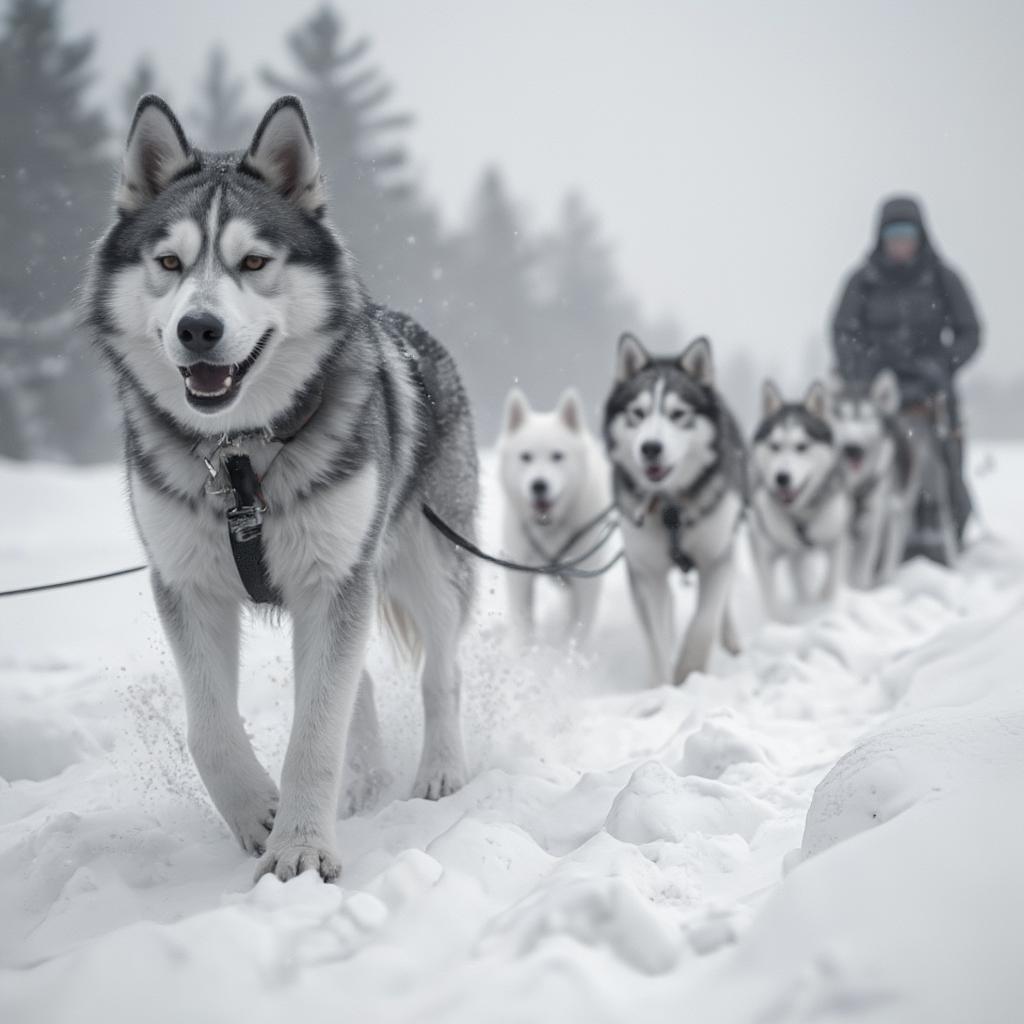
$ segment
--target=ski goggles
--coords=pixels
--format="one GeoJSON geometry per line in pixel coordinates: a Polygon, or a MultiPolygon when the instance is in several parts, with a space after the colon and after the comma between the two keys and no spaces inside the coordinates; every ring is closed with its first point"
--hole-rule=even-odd
{"type": "Polygon", "coordinates": [[[888,240],[916,240],[920,238],[920,229],[918,225],[912,222],[900,221],[894,221],[883,226],[881,234],[883,239],[888,240]]]}

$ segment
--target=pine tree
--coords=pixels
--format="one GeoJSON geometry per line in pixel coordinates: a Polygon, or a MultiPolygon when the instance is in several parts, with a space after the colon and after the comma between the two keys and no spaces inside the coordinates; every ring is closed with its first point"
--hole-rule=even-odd
{"type": "Polygon", "coordinates": [[[502,175],[495,167],[485,170],[472,203],[467,229],[458,241],[458,260],[454,273],[455,306],[451,315],[455,328],[451,342],[477,408],[481,437],[486,437],[498,429],[502,401],[508,389],[519,382],[532,395],[546,385],[550,367],[543,355],[537,325],[534,277],[537,255],[536,246],[528,239],[521,212],[509,194],[502,175]]]}
{"type": "Polygon", "coordinates": [[[92,39],[63,40],[60,31],[60,6],[58,0],[12,0],[0,44],[0,107],[4,112],[3,165],[0,170],[0,233],[4,246],[4,258],[0,265],[0,307],[16,316],[44,316],[68,305],[78,284],[89,245],[106,219],[111,184],[111,164],[105,148],[108,133],[103,115],[86,107],[84,96],[91,77],[88,66],[93,50],[92,39]]]}
{"type": "Polygon", "coordinates": [[[544,241],[541,249],[540,286],[543,301],[542,330],[549,343],[547,369],[552,381],[538,399],[549,403],[555,399],[558,381],[573,381],[581,391],[590,408],[594,408],[605,397],[617,337],[625,329],[642,330],[636,306],[625,297],[611,245],[603,237],[597,216],[578,193],[571,193],[563,201],[559,226],[544,241]]]}
{"type": "Polygon", "coordinates": [[[326,5],[289,35],[287,43],[299,71],[295,78],[265,69],[262,80],[278,93],[295,93],[302,98],[313,127],[328,188],[333,219],[352,248],[375,299],[407,311],[432,327],[444,318],[447,285],[444,279],[444,250],[435,215],[420,199],[410,177],[408,156],[400,135],[412,122],[410,115],[390,111],[391,87],[367,60],[370,46],[367,38],[352,39],[342,18],[326,5]]]}
{"type": "Polygon", "coordinates": [[[0,169],[0,234],[5,248],[0,270],[0,418],[7,423],[0,434],[0,451],[19,457],[95,458],[109,456],[113,433],[107,414],[115,407],[86,339],[74,331],[73,300],[86,266],[89,245],[99,234],[109,214],[114,165],[106,148],[108,131],[102,114],[87,107],[84,96],[90,80],[91,38],[68,41],[62,37],[59,0],[11,0],[0,41],[0,107],[4,112],[3,162],[0,169]]]}
{"type": "Polygon", "coordinates": [[[226,53],[220,45],[211,50],[204,79],[201,84],[199,101],[192,109],[189,116],[191,137],[199,147],[215,151],[227,151],[240,150],[248,144],[255,126],[254,116],[246,109],[242,101],[245,89],[243,80],[230,77],[226,53]]]}

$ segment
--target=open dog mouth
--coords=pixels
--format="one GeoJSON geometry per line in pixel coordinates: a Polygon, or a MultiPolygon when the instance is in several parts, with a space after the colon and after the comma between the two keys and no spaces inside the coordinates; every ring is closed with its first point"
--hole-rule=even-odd
{"type": "Polygon", "coordinates": [[[549,521],[554,504],[550,499],[544,498],[537,498],[532,501],[532,509],[536,520],[542,524],[549,521]]]}
{"type": "Polygon", "coordinates": [[[660,464],[653,464],[647,466],[644,471],[646,478],[650,481],[656,483],[662,481],[671,472],[671,467],[660,464]]]}
{"type": "Polygon", "coordinates": [[[843,454],[849,467],[854,471],[858,471],[863,464],[865,455],[864,449],[855,445],[849,445],[844,447],[843,454]]]}
{"type": "Polygon", "coordinates": [[[802,484],[798,487],[788,486],[784,487],[776,485],[774,491],[776,497],[782,505],[791,505],[799,498],[805,486],[802,484]]]}
{"type": "Polygon", "coordinates": [[[178,368],[185,382],[186,399],[192,407],[208,410],[226,406],[235,396],[243,379],[262,353],[273,332],[271,327],[259,340],[249,355],[241,363],[224,365],[199,362],[178,368]]]}

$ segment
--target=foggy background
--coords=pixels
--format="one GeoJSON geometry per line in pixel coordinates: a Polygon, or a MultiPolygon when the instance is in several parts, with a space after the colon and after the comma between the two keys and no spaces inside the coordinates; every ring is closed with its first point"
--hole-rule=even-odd
{"type": "Polygon", "coordinates": [[[770,372],[792,391],[828,365],[828,323],[841,281],[872,243],[877,200],[896,190],[921,196],[939,252],[964,273],[986,327],[981,354],[963,375],[968,432],[978,437],[1024,435],[1024,353],[1017,253],[1024,226],[1024,143],[1020,123],[1024,5],[1011,2],[671,2],[602,0],[507,3],[453,0],[319,4],[174,2],[4,0],[0,42],[0,454],[84,462],[117,456],[117,411],[71,310],[89,245],[109,219],[112,181],[131,110],[141,92],[157,90],[171,102],[195,145],[244,147],[265,107],[282,91],[298,92],[310,112],[330,190],[332,219],[350,242],[374,297],[414,314],[457,355],[476,408],[482,443],[494,439],[503,394],[517,380],[540,406],[571,382],[583,389],[593,425],[609,381],[615,338],[627,327],[666,351],[703,332],[714,340],[723,386],[749,428],[760,378],[770,372]]]}

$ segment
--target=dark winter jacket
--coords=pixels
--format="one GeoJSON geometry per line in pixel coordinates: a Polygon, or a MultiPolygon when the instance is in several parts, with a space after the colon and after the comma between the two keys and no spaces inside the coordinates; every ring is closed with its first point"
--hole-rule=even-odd
{"type": "Polygon", "coordinates": [[[834,319],[833,339],[837,368],[842,378],[859,383],[869,382],[882,368],[892,368],[900,380],[904,404],[916,403],[941,392],[947,392],[951,411],[956,418],[956,401],[952,386],[955,372],[973,356],[979,347],[980,326],[971,301],[958,275],[942,261],[930,243],[918,204],[913,199],[901,198],[888,201],[882,209],[877,244],[865,263],[848,281],[834,319]],[[921,246],[915,262],[905,266],[889,263],[883,253],[882,230],[888,223],[909,221],[920,226],[921,246]]]}

